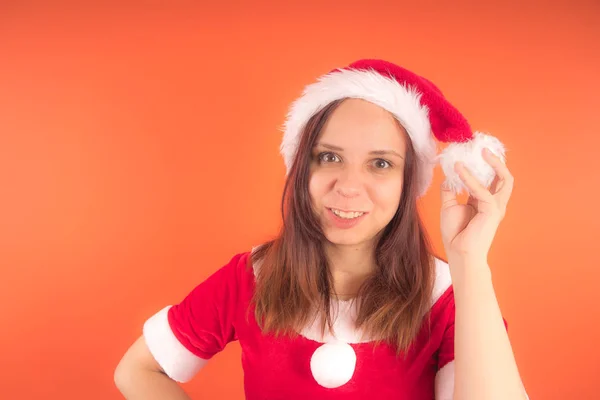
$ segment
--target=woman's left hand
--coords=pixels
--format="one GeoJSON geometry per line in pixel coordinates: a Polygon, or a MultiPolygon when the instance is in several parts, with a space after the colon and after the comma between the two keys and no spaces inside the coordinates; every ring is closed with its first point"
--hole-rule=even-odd
{"type": "Polygon", "coordinates": [[[452,191],[442,187],[441,194],[442,199],[441,214],[441,228],[442,238],[448,259],[459,260],[465,262],[487,263],[487,256],[498,227],[505,215],[507,205],[513,189],[514,179],[507,167],[501,159],[486,149],[483,153],[483,157],[495,170],[496,176],[489,190],[478,182],[460,162],[455,165],[455,169],[464,183],[469,189],[470,195],[466,204],[460,204],[452,191]]]}

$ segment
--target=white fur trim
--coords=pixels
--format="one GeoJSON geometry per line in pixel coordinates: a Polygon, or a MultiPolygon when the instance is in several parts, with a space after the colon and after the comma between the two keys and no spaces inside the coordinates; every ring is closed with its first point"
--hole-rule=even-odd
{"type": "Polygon", "coordinates": [[[173,333],[168,322],[168,311],[171,306],[167,306],[148,319],[144,324],[143,331],[144,338],[149,349],[155,359],[167,375],[172,379],[182,383],[190,381],[207,362],[207,360],[201,358],[192,353],[182,345],[173,333]]]}
{"type": "Polygon", "coordinates": [[[435,400],[453,400],[454,390],[455,367],[455,363],[456,362],[452,361],[448,363],[437,372],[435,378],[435,400]]]}
{"type": "MultiPolygon", "coordinates": [[[[252,268],[254,276],[257,277],[261,262],[261,260],[257,261],[259,262],[253,263],[252,264],[252,268]]],[[[260,246],[257,245],[252,247],[250,257],[252,257],[256,251],[260,246]]]]}
{"type": "Polygon", "coordinates": [[[452,282],[451,277],[449,266],[447,263],[442,260],[435,258],[435,269],[436,275],[433,289],[432,294],[431,307],[435,304],[447,289],[451,286],[452,282]]]}
{"type": "Polygon", "coordinates": [[[303,336],[314,341],[325,343],[340,341],[348,343],[363,343],[372,341],[373,339],[365,335],[364,332],[356,327],[355,323],[357,312],[356,302],[352,301],[339,301],[333,300],[331,304],[333,320],[333,333],[326,329],[325,334],[321,334],[321,322],[319,318],[313,318],[313,322],[304,328],[300,333],[303,336]]]}
{"type": "Polygon", "coordinates": [[[420,104],[421,94],[412,86],[402,84],[373,70],[366,70],[344,69],[344,70],[332,72],[321,77],[314,83],[307,86],[304,91],[302,96],[291,105],[284,126],[284,134],[280,149],[288,173],[293,163],[302,131],[310,118],[321,109],[333,101],[344,98],[361,98],[379,106],[391,113],[407,131],[417,155],[420,164],[421,174],[419,181],[419,194],[424,194],[431,183],[437,149],[435,140],[431,132],[428,107],[420,104]]]}
{"type": "Polygon", "coordinates": [[[454,170],[454,164],[458,161],[463,162],[466,167],[480,183],[486,187],[489,187],[495,176],[495,172],[491,166],[483,159],[482,152],[483,148],[488,148],[505,162],[505,149],[503,144],[495,137],[478,132],[476,132],[470,141],[463,143],[453,143],[447,146],[438,157],[441,166],[446,178],[444,186],[457,193],[467,189],[458,175],[454,170]]]}
{"type": "MultiPolygon", "coordinates": [[[[333,318],[333,333],[326,329],[325,334],[321,334],[321,323],[319,318],[313,318],[313,322],[304,328],[300,333],[303,336],[314,341],[324,343],[340,341],[348,343],[363,343],[372,341],[374,338],[368,336],[361,330],[356,327],[355,323],[357,312],[356,302],[352,301],[337,301],[333,300],[331,305],[333,318]]],[[[451,277],[448,264],[441,260],[436,258],[435,263],[436,275],[430,305],[433,306],[441,296],[451,285],[451,277]]]]}
{"type": "Polygon", "coordinates": [[[310,361],[310,366],[312,374],[317,383],[326,388],[337,388],[347,383],[352,377],[354,373],[357,358],[354,350],[349,344],[341,342],[333,342],[321,345],[313,354],[310,361]]]}

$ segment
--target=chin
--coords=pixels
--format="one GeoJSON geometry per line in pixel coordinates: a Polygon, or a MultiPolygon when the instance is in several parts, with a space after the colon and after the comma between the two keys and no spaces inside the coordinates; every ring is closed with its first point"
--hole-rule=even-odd
{"type": "Polygon", "coordinates": [[[324,233],[327,239],[331,244],[343,246],[353,246],[361,244],[373,240],[370,236],[363,234],[359,232],[343,231],[330,231],[324,233]]]}

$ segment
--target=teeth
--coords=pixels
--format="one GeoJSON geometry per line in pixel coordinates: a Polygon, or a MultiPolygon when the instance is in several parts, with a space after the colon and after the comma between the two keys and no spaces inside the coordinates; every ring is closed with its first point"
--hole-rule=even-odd
{"type": "Polygon", "coordinates": [[[365,213],[361,212],[346,212],[338,210],[332,209],[331,209],[334,214],[342,218],[349,219],[357,218],[358,217],[363,215],[365,213]]]}

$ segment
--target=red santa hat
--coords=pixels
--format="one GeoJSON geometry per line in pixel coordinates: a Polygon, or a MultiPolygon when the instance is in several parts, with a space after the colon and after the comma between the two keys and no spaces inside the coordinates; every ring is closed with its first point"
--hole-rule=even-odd
{"type": "Polygon", "coordinates": [[[479,182],[488,187],[495,176],[495,171],[484,161],[481,152],[486,147],[503,160],[505,151],[503,144],[495,137],[479,132],[473,132],[465,117],[449,102],[435,85],[427,79],[390,62],[382,60],[364,59],[352,63],[345,68],[336,68],[305,88],[301,97],[292,103],[283,128],[284,134],[280,149],[288,173],[293,163],[304,126],[312,116],[333,101],[345,98],[358,98],[366,100],[381,107],[391,113],[407,131],[416,153],[419,165],[419,196],[425,194],[432,181],[434,167],[439,162],[446,177],[445,186],[458,193],[466,188],[454,170],[454,164],[458,161],[462,161],[479,182]],[[436,140],[450,144],[438,155],[436,140]]]}

